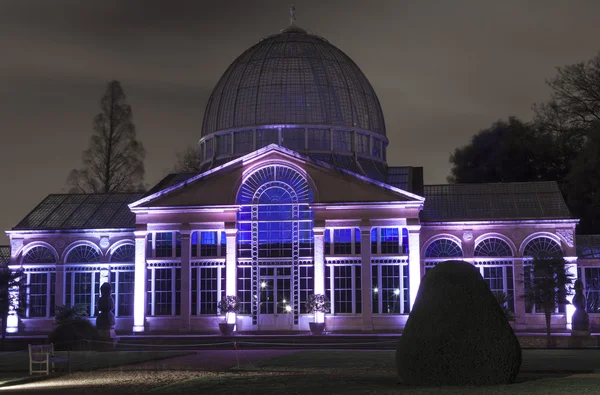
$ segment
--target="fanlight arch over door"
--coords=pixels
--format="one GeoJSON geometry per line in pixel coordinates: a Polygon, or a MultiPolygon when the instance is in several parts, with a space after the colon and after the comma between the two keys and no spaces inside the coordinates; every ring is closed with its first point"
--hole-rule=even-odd
{"type": "Polygon", "coordinates": [[[131,263],[135,262],[135,246],[132,244],[125,244],[116,248],[112,253],[110,259],[111,262],[127,263],[131,263]]]}
{"type": "Polygon", "coordinates": [[[86,244],[82,244],[73,248],[68,254],[66,258],[66,263],[95,263],[100,261],[100,254],[97,249],[91,246],[86,244]]]}

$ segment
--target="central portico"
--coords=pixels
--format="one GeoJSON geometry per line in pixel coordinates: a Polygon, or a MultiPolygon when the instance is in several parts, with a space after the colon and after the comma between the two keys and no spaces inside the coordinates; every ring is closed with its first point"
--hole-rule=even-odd
{"type": "Polygon", "coordinates": [[[306,314],[304,305],[310,294],[317,293],[326,294],[331,301],[333,311],[326,318],[328,325],[349,330],[394,329],[410,310],[421,275],[419,251],[419,215],[424,199],[415,195],[273,144],[180,183],[165,187],[130,205],[136,216],[136,265],[134,331],[141,332],[160,324],[187,331],[209,331],[217,327],[217,316],[204,316],[216,310],[217,302],[226,295],[237,295],[241,308],[235,320],[238,331],[280,331],[307,330],[313,316],[306,314]],[[163,287],[161,280],[176,289],[175,300],[162,298],[163,287]]]}

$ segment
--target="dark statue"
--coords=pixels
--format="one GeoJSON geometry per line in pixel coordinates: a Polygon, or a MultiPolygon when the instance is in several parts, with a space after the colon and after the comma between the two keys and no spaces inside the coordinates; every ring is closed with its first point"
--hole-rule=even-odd
{"type": "Polygon", "coordinates": [[[589,331],[589,317],[586,311],[586,300],[585,296],[583,292],[583,285],[581,280],[576,280],[574,286],[575,290],[575,294],[573,298],[572,303],[576,310],[573,314],[572,319],[572,329],[575,331],[589,331]]]}
{"type": "Polygon", "coordinates": [[[114,326],[115,322],[114,315],[115,306],[114,305],[114,301],[111,295],[111,286],[109,282],[105,282],[100,288],[101,295],[98,301],[98,306],[99,312],[98,316],[96,320],[96,326],[98,330],[111,330],[114,326]]]}

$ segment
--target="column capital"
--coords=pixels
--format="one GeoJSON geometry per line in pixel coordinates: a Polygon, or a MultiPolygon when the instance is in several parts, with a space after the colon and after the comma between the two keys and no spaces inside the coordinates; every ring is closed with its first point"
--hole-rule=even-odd
{"type": "Polygon", "coordinates": [[[373,226],[369,225],[360,225],[359,227],[361,234],[368,234],[370,235],[373,228],[373,226]]]}
{"type": "Polygon", "coordinates": [[[227,228],[224,230],[226,234],[226,237],[232,237],[237,235],[238,229],[236,228],[227,228]]]}
{"type": "Polygon", "coordinates": [[[324,227],[318,226],[320,227],[313,227],[313,232],[315,236],[323,236],[325,232],[326,228],[324,227]]]}
{"type": "Polygon", "coordinates": [[[406,227],[409,233],[409,234],[418,233],[419,233],[421,229],[421,225],[420,224],[418,225],[407,225],[406,227]]]}
{"type": "Polygon", "coordinates": [[[134,234],[136,239],[141,238],[145,238],[148,232],[145,230],[137,230],[133,232],[135,233],[134,234]]]}

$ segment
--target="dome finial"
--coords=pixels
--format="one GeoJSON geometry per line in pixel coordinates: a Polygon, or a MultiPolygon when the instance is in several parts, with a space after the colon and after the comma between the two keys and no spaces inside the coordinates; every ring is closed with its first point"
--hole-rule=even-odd
{"type": "Polygon", "coordinates": [[[299,32],[306,33],[306,31],[298,26],[295,22],[296,22],[296,9],[295,5],[292,5],[289,10],[290,14],[290,21],[289,26],[281,31],[282,33],[289,32],[299,32]]]}
{"type": "Polygon", "coordinates": [[[296,8],[294,4],[293,3],[289,10],[290,14],[290,26],[291,26],[295,24],[296,16],[295,17],[296,8]]]}

